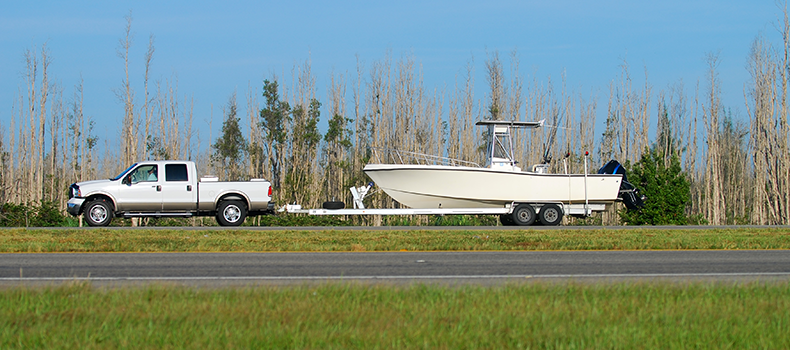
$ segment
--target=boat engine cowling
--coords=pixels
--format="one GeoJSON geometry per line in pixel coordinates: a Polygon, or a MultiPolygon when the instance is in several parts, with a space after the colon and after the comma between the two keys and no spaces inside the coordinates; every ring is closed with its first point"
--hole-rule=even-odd
{"type": "Polygon", "coordinates": [[[628,210],[638,210],[642,208],[646,199],[646,197],[639,192],[639,189],[629,182],[628,182],[625,169],[617,160],[611,160],[599,170],[598,174],[622,174],[622,180],[619,192],[619,195],[628,210]]]}

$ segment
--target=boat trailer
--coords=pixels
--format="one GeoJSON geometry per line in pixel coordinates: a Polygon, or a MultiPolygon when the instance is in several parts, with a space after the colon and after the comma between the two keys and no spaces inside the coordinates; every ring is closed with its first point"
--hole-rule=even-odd
{"type": "Polygon", "coordinates": [[[559,202],[541,203],[508,203],[501,207],[487,208],[425,208],[421,209],[407,208],[366,208],[363,201],[373,187],[372,182],[365,186],[349,188],[352,194],[354,208],[332,209],[325,208],[319,209],[303,209],[299,204],[286,204],[277,211],[296,214],[319,215],[499,215],[505,225],[530,225],[538,220],[549,225],[558,225],[564,215],[569,215],[583,217],[590,216],[594,212],[606,210],[606,204],[591,203],[568,204],[559,202]],[[548,213],[541,213],[544,207],[558,209],[562,211],[553,213],[555,219],[546,219],[542,217],[548,213]],[[513,221],[501,218],[513,216],[514,212],[526,210],[523,214],[518,214],[524,219],[513,221]]]}

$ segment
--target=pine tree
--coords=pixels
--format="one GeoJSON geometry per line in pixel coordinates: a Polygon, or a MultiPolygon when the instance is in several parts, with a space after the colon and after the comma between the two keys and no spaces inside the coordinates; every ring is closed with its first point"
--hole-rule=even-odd
{"type": "Polygon", "coordinates": [[[229,181],[240,180],[243,175],[243,162],[247,151],[246,147],[247,143],[241,131],[239,124],[240,119],[237,115],[237,109],[235,93],[229,101],[226,118],[223,123],[222,130],[222,134],[212,146],[213,152],[211,159],[217,169],[225,173],[223,175],[229,181]]]}
{"type": "Polygon", "coordinates": [[[350,163],[346,157],[352,146],[349,136],[350,132],[347,125],[354,121],[336,113],[328,123],[328,129],[324,137],[324,165],[326,172],[324,180],[326,183],[326,192],[331,196],[340,196],[344,185],[345,175],[350,169],[350,163]]]}
{"type": "Polygon", "coordinates": [[[272,81],[264,80],[263,96],[265,100],[265,107],[260,110],[261,126],[265,132],[265,149],[269,156],[269,164],[271,168],[272,185],[275,190],[281,189],[281,178],[283,170],[284,147],[287,140],[287,124],[290,118],[290,107],[288,103],[280,100],[278,89],[278,83],[276,79],[272,81]]]}
{"type": "Polygon", "coordinates": [[[632,167],[627,164],[629,182],[633,183],[647,198],[645,205],[640,211],[622,211],[620,214],[623,221],[630,225],[684,225],[689,222],[685,212],[686,207],[690,202],[690,186],[686,175],[682,170],[680,164],[680,157],[676,151],[670,150],[669,164],[665,163],[664,150],[660,145],[656,145],[651,149],[646,149],[639,160],[632,167]]]}
{"type": "Polygon", "coordinates": [[[285,177],[284,186],[289,192],[287,196],[292,200],[298,203],[308,203],[316,198],[312,195],[311,186],[315,175],[314,162],[317,156],[317,151],[321,136],[317,127],[320,117],[320,101],[311,98],[308,108],[298,104],[292,110],[293,129],[292,134],[292,153],[289,162],[290,169],[285,177]]]}

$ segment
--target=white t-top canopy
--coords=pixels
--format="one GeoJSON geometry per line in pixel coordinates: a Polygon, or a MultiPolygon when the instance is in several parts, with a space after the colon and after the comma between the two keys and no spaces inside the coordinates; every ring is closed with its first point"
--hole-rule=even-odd
{"type": "Polygon", "coordinates": [[[545,120],[535,121],[518,121],[496,120],[483,120],[476,122],[476,125],[486,125],[504,126],[520,128],[537,128],[543,126],[545,120]]]}

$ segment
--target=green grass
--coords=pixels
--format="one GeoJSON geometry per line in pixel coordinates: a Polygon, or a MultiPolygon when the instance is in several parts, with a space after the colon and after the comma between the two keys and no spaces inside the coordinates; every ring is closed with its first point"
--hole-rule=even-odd
{"type": "Polygon", "coordinates": [[[13,288],[0,290],[0,349],[59,348],[189,348],[196,349],[219,348],[313,348],[364,349],[387,348],[489,349],[510,348],[598,348],[621,349],[646,348],[790,348],[790,284],[754,284],[734,285],[704,284],[627,284],[581,285],[528,284],[491,287],[451,287],[416,285],[405,287],[335,284],[283,288],[199,289],[157,286],[127,289],[98,289],[86,284],[40,289],[13,288]]]}
{"type": "Polygon", "coordinates": [[[42,229],[0,229],[0,252],[221,252],[308,251],[430,251],[439,250],[458,251],[481,250],[633,250],[656,249],[790,249],[790,230],[782,228],[762,229],[738,229],[690,230],[655,229],[646,228],[633,230],[602,229],[592,230],[541,230],[537,229],[517,230],[358,230],[329,229],[314,231],[283,230],[279,231],[231,230],[202,230],[190,231],[163,229],[138,229],[120,230],[75,228],[58,230],[42,229]]]}

